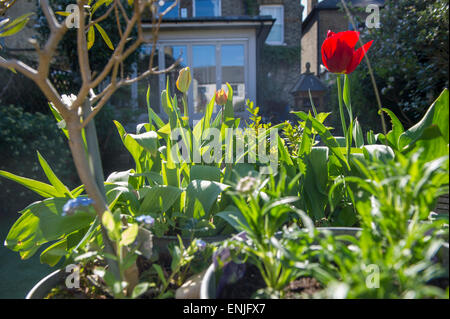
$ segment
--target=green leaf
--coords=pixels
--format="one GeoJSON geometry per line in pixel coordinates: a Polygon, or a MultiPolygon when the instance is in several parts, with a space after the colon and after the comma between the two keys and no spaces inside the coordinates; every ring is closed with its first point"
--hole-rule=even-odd
{"type": "Polygon", "coordinates": [[[404,128],[401,122],[400,121],[392,111],[386,108],[382,108],[381,110],[387,113],[391,119],[392,129],[391,131],[387,133],[386,137],[391,147],[392,147],[397,150],[400,150],[399,145],[399,140],[400,136],[404,133],[404,128]]]}
{"type": "Polygon", "coordinates": [[[134,223],[130,225],[129,226],[121,235],[121,237],[120,244],[126,246],[127,246],[133,243],[137,237],[139,228],[137,224],[134,223]]]}
{"type": "Polygon", "coordinates": [[[364,138],[361,127],[357,119],[357,117],[354,122],[353,133],[353,137],[355,141],[355,146],[358,148],[362,147],[364,144],[364,138]]]}
{"type": "Polygon", "coordinates": [[[95,212],[91,211],[79,210],[75,214],[67,216],[61,216],[63,205],[67,202],[67,198],[51,198],[31,204],[21,212],[21,216],[14,224],[10,230],[5,241],[5,245],[13,251],[20,251],[27,258],[31,257],[38,248],[45,243],[59,239],[64,236],[82,228],[89,226],[95,217],[95,212]]]}
{"type": "Polygon", "coordinates": [[[40,256],[40,262],[43,263],[47,264],[52,267],[56,265],[63,256],[64,256],[68,253],[67,248],[67,241],[68,240],[64,239],[62,240],[57,242],[52,245],[43,251],[40,256]]]}
{"type": "Polygon", "coordinates": [[[426,128],[427,128],[434,124],[438,127],[445,143],[448,144],[449,142],[449,93],[448,89],[445,89],[434,103],[430,107],[427,111],[423,118],[415,125],[400,135],[399,143],[400,149],[405,149],[420,139],[424,133],[426,128]]]}
{"type": "Polygon", "coordinates": [[[144,282],[139,284],[133,289],[132,296],[130,296],[134,299],[138,298],[140,296],[146,292],[150,287],[150,284],[146,282],[144,282]]]}
{"type": "Polygon", "coordinates": [[[215,202],[220,194],[230,186],[212,181],[200,180],[192,180],[186,189],[187,203],[186,215],[189,217],[199,218],[204,216],[194,216],[195,201],[198,200],[201,204],[204,210],[205,214],[209,214],[212,207],[215,202]]]}
{"type": "Polygon", "coordinates": [[[137,143],[154,156],[156,155],[158,148],[158,137],[156,132],[153,131],[147,132],[140,134],[129,134],[127,135],[134,139],[137,143]]]}
{"type": "Polygon", "coordinates": [[[0,33],[0,37],[4,37],[13,35],[23,29],[30,19],[29,17],[34,13],[27,13],[17,18],[13,21],[6,25],[1,28],[0,33]]]}
{"type": "Polygon", "coordinates": [[[54,173],[50,166],[49,166],[47,162],[37,150],[37,152],[39,161],[42,168],[49,181],[54,187],[58,192],[58,197],[62,197],[66,195],[70,197],[70,198],[74,198],[73,197],[71,193],[68,188],[64,185],[54,173]]]}
{"type": "Polygon", "coordinates": [[[89,51],[92,47],[95,41],[95,29],[91,26],[88,31],[87,40],[87,47],[89,51]]]}
{"type": "Polygon", "coordinates": [[[353,118],[352,113],[351,99],[350,94],[350,87],[349,76],[346,74],[344,78],[343,98],[343,100],[345,104],[349,115],[350,120],[351,122],[353,118]]]}
{"type": "Polygon", "coordinates": [[[167,281],[164,275],[164,273],[161,267],[157,264],[153,264],[153,266],[156,271],[158,275],[158,276],[165,287],[167,285],[167,281]]]}
{"type": "Polygon", "coordinates": [[[13,174],[5,171],[0,170],[0,176],[2,176],[18,183],[24,186],[33,191],[41,196],[46,197],[44,198],[58,197],[59,193],[55,188],[51,185],[34,180],[19,176],[13,174]]]}
{"type": "Polygon", "coordinates": [[[113,216],[110,211],[105,211],[103,214],[102,219],[102,223],[106,229],[110,232],[114,232],[116,229],[116,223],[113,216]]]}
{"type": "Polygon", "coordinates": [[[228,206],[225,210],[217,214],[217,215],[229,223],[232,227],[238,231],[240,231],[245,230],[249,228],[248,224],[245,218],[242,214],[236,207],[232,206],[228,206]]]}
{"type": "Polygon", "coordinates": [[[375,144],[377,145],[366,145],[363,147],[363,151],[365,158],[372,161],[375,160],[386,162],[390,160],[393,160],[395,156],[394,152],[389,146],[381,145],[375,144]]]}
{"type": "Polygon", "coordinates": [[[114,46],[111,41],[105,30],[98,24],[94,24],[97,29],[102,37],[104,41],[111,50],[114,50],[114,46]]]}
{"type": "Polygon", "coordinates": [[[145,214],[152,213],[165,212],[175,203],[182,193],[182,189],[172,186],[168,186],[158,185],[150,188],[146,194],[141,205],[139,209],[139,214],[145,214]]]}
{"type": "Polygon", "coordinates": [[[195,166],[191,166],[190,173],[190,180],[206,180],[211,181],[220,182],[221,172],[221,170],[217,167],[213,166],[201,165],[193,165],[195,166]]]}

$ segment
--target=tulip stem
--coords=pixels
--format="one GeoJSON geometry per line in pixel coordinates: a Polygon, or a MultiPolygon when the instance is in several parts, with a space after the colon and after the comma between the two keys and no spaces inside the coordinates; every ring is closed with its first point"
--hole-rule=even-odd
{"type": "Polygon", "coordinates": [[[184,111],[184,123],[185,125],[189,125],[188,114],[187,98],[187,94],[185,93],[183,93],[182,99],[184,111]]]}
{"type": "Polygon", "coordinates": [[[337,76],[338,100],[339,104],[339,109],[342,127],[343,133],[346,140],[347,140],[347,131],[346,126],[345,117],[343,109],[343,98],[342,94],[341,77],[339,73],[337,76]]]}

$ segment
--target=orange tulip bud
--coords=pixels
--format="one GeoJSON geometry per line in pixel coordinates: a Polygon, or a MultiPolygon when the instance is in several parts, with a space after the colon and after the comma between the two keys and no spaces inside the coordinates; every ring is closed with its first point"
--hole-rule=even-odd
{"type": "Polygon", "coordinates": [[[192,79],[189,66],[188,68],[187,66],[186,68],[184,68],[179,71],[179,75],[177,81],[176,80],[176,85],[179,91],[186,93],[188,90],[192,79]]]}
{"type": "Polygon", "coordinates": [[[225,105],[228,99],[228,95],[226,91],[223,89],[218,90],[220,91],[216,91],[215,96],[215,101],[217,105],[225,105]]]}

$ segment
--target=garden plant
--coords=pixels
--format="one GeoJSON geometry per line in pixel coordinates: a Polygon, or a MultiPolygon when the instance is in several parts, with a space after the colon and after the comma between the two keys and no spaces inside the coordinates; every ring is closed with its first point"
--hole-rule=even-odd
{"type": "MultiPolygon", "coordinates": [[[[79,92],[58,92],[48,77],[51,63],[73,17],[63,12],[54,12],[47,0],[40,0],[40,7],[48,23],[49,37],[43,45],[31,39],[39,58],[36,69],[20,61],[0,57],[0,66],[26,76],[35,82],[46,97],[57,126],[66,136],[81,185],[71,190],[55,173],[45,155],[37,152],[37,159],[49,183],[23,177],[13,172],[0,171],[0,176],[14,181],[32,190],[43,198],[24,208],[5,239],[5,245],[26,260],[46,245],[40,256],[41,262],[60,268],[76,264],[81,275],[81,288],[68,288],[62,277],[43,298],[170,298],[179,297],[190,277],[203,279],[200,292],[197,287],[193,297],[215,298],[448,298],[448,216],[433,213],[437,198],[449,192],[449,92],[445,88],[416,124],[405,130],[401,122],[389,108],[376,105],[384,131],[365,133],[353,113],[350,83],[351,74],[364,59],[368,60],[372,41],[362,44],[357,31],[329,32],[322,46],[322,63],[336,77],[340,122],[344,136],[334,136],[332,127],[325,124],[330,113],[318,113],[311,97],[312,110],[293,112],[297,123],[263,123],[258,106],[247,100],[248,121],[234,115],[233,89],[230,83],[216,93],[204,108],[204,117],[193,123],[189,118],[187,96],[192,80],[190,67],[181,69],[173,93],[168,79],[163,92],[154,92],[150,86],[146,95],[148,120],[137,125],[135,132],[130,132],[116,119],[114,124],[123,145],[134,161],[133,167],[104,176],[94,118],[117,90],[151,75],[163,74],[174,69],[180,60],[162,71],[153,66],[161,18],[179,2],[158,13],[156,0],[78,0],[76,51],[81,79],[79,92]],[[126,61],[146,40],[141,26],[144,13],[152,17],[152,46],[148,70],[132,78],[126,76],[126,61]],[[101,72],[92,72],[89,63],[96,34],[100,35],[110,55],[101,72]],[[100,24],[114,13],[119,37],[114,43],[100,24]],[[160,96],[164,119],[155,112],[150,104],[151,94],[160,96]],[[390,131],[386,127],[385,116],[390,119],[390,131]]],[[[0,25],[0,36],[13,36],[28,22],[30,14],[0,25]]]]}

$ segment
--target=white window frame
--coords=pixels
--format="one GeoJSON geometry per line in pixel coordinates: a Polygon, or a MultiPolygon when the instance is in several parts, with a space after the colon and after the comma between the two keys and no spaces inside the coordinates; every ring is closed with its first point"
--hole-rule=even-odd
{"type": "MultiPolygon", "coordinates": [[[[192,3],[192,16],[195,17],[196,17],[196,4],[195,6],[196,0],[193,0],[192,3]]],[[[219,11],[217,16],[219,17],[222,16],[222,0],[218,0],[219,2],[219,11]]]]}
{"type": "MultiPolygon", "coordinates": [[[[270,42],[266,41],[265,43],[269,45],[283,45],[285,44],[284,39],[284,30],[285,26],[284,17],[284,5],[260,5],[260,13],[262,8],[281,8],[281,27],[282,25],[281,32],[281,41],[275,41],[270,42]]],[[[275,25],[277,22],[277,21],[273,24],[275,25]]]]}
{"type": "MultiPolygon", "coordinates": [[[[164,46],[186,46],[187,50],[186,55],[187,59],[186,63],[190,66],[193,65],[193,56],[192,47],[196,45],[213,45],[216,49],[216,89],[219,90],[221,86],[222,77],[221,50],[222,45],[244,45],[244,72],[245,94],[245,99],[248,99],[250,84],[250,68],[249,61],[250,63],[249,50],[249,39],[241,38],[219,39],[206,38],[204,39],[193,39],[188,41],[184,40],[165,40],[159,41],[159,65],[162,69],[166,67],[164,59],[164,46]]],[[[194,99],[193,86],[191,85],[188,92],[188,107],[190,120],[198,120],[205,114],[199,113],[194,113],[194,99]]],[[[160,89],[165,87],[166,83],[165,74],[160,74],[159,77],[160,85],[160,89]]],[[[244,115],[246,112],[237,112],[237,115],[244,115]]],[[[160,116],[164,116],[164,114],[157,114],[160,116]]],[[[214,112],[214,117],[217,112],[214,112]]]]}

